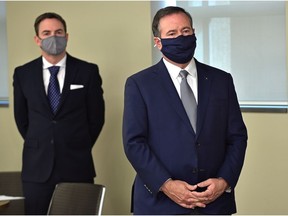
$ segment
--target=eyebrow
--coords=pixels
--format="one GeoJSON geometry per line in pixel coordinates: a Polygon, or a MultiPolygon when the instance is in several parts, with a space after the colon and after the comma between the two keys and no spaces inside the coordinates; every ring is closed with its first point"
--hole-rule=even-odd
{"type": "MultiPolygon", "coordinates": [[[[187,27],[183,27],[181,30],[181,31],[186,30],[192,30],[193,32],[193,28],[189,27],[191,26],[185,26],[187,27]]],[[[178,31],[179,30],[173,29],[171,30],[169,30],[166,34],[166,35],[170,33],[174,33],[178,31]]]]}
{"type": "Polygon", "coordinates": [[[166,32],[166,35],[168,35],[168,34],[177,32],[177,30],[168,30],[170,31],[166,32]]]}
{"type": "Polygon", "coordinates": [[[193,28],[189,26],[187,26],[181,29],[182,30],[187,30],[185,29],[193,30],[193,28]]]}
{"type": "MultiPolygon", "coordinates": [[[[53,31],[50,30],[44,30],[40,33],[49,33],[53,31]]],[[[63,32],[64,32],[64,29],[60,29],[62,28],[55,30],[55,32],[60,32],[58,31],[63,32]]]]}

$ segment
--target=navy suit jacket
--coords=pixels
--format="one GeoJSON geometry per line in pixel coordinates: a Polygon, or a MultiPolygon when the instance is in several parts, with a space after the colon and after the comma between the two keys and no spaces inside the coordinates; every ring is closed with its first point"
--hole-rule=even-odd
{"type": "Polygon", "coordinates": [[[220,70],[196,61],[198,80],[198,101],[197,134],[193,130],[176,89],[162,60],[158,64],[133,75],[127,79],[125,87],[125,96],[123,126],[123,140],[125,152],[127,157],[137,173],[134,184],[133,204],[134,214],[189,214],[190,210],[182,207],[172,201],[163,193],[158,190],[168,178],[185,181],[193,185],[209,178],[223,177],[232,188],[232,193],[225,193],[215,201],[199,211],[204,214],[231,214],[236,212],[234,189],[238,180],[243,164],[247,142],[247,132],[241,114],[231,75],[220,70]]]}
{"type": "Polygon", "coordinates": [[[16,123],[19,131],[24,139],[22,177],[24,181],[37,182],[45,182],[54,171],[63,181],[78,181],[92,179],[96,176],[91,150],[101,130],[104,123],[104,102],[103,97],[102,82],[97,65],[77,59],[67,54],[66,69],[64,84],[61,97],[60,107],[55,115],[52,113],[43,83],[43,69],[42,56],[26,64],[15,69],[13,80],[14,92],[14,114],[16,123]],[[82,85],[84,88],[70,89],[71,85],[82,85]]]}

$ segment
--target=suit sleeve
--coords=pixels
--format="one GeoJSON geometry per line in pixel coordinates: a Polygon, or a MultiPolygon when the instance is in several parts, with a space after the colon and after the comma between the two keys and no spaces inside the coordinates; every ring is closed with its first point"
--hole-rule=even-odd
{"type": "Polygon", "coordinates": [[[89,85],[89,90],[87,96],[87,109],[90,133],[93,145],[94,145],[101,131],[104,124],[105,118],[105,106],[104,102],[102,84],[102,80],[100,76],[98,66],[91,63],[92,71],[91,77],[89,85]]]}
{"type": "Polygon", "coordinates": [[[223,177],[233,189],[235,187],[239,178],[240,174],[244,161],[245,153],[247,145],[247,132],[246,127],[243,121],[241,112],[231,75],[229,73],[229,87],[228,91],[229,93],[228,124],[226,138],[226,145],[227,147],[225,160],[218,174],[219,177],[223,177]]]}
{"type": "Polygon", "coordinates": [[[124,149],[127,157],[130,162],[145,185],[142,185],[149,189],[150,192],[157,194],[160,188],[167,179],[171,177],[169,173],[153,153],[153,151],[149,145],[149,119],[147,107],[141,91],[138,84],[134,79],[130,77],[127,80],[125,87],[124,112],[123,119],[123,139],[124,149]]]}
{"type": "Polygon", "coordinates": [[[18,74],[20,72],[19,68],[16,68],[14,72],[13,81],[13,87],[14,93],[13,91],[14,97],[14,116],[17,127],[23,139],[25,139],[29,123],[28,118],[28,108],[27,101],[21,87],[21,85],[18,74]]]}

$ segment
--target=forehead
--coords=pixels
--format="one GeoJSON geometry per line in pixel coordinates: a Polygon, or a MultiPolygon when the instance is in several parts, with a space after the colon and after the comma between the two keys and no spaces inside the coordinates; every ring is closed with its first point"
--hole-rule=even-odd
{"type": "Polygon", "coordinates": [[[62,23],[58,19],[52,18],[47,18],[43,20],[42,20],[39,25],[39,31],[52,30],[64,29],[64,27],[62,23]]]}
{"type": "Polygon", "coordinates": [[[181,28],[186,27],[191,27],[190,19],[188,18],[186,14],[182,13],[177,13],[173,14],[167,15],[161,18],[159,22],[159,30],[161,31],[165,30],[169,30],[181,28]]]}

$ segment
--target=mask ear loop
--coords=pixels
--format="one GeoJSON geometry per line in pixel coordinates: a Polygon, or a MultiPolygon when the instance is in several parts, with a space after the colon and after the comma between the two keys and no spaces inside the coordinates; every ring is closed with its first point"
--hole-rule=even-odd
{"type": "MultiPolygon", "coordinates": [[[[161,38],[157,37],[160,42],[161,40],[161,38]]],[[[158,46],[156,45],[158,44],[154,44],[154,47],[158,46]]]]}

